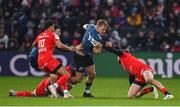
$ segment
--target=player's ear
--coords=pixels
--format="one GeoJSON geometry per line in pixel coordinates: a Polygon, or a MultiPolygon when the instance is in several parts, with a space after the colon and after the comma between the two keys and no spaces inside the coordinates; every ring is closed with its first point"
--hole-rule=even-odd
{"type": "Polygon", "coordinates": [[[51,27],[52,30],[55,31],[54,23],[51,27]]]}

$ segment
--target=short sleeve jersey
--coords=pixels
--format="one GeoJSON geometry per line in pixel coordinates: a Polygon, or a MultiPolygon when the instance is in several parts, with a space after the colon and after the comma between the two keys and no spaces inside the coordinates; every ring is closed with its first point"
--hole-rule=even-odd
{"type": "Polygon", "coordinates": [[[59,40],[59,36],[55,34],[51,31],[49,30],[47,30],[43,32],[37,36],[36,41],[38,44],[38,51],[40,55],[43,54],[47,54],[52,55],[53,51],[54,51],[56,46],[55,43],[56,40],[59,40]]]}
{"type": "Polygon", "coordinates": [[[135,57],[130,54],[126,52],[124,52],[123,55],[122,55],[118,57],[119,61],[123,67],[126,71],[133,75],[139,75],[143,69],[144,68],[146,67],[151,68],[151,67],[145,64],[135,57]]]}

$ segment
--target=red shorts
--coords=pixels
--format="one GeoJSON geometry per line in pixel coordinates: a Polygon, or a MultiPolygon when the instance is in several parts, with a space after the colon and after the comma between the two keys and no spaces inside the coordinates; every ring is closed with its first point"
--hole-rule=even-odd
{"type": "Polygon", "coordinates": [[[34,91],[33,94],[34,92],[35,96],[46,96],[47,94],[47,87],[49,86],[49,82],[50,78],[45,78],[47,79],[42,80],[38,85],[34,91]]]}
{"type": "Polygon", "coordinates": [[[140,73],[136,75],[136,81],[143,82],[141,83],[146,83],[145,78],[144,80],[143,73],[144,71],[148,71],[152,72],[153,75],[154,73],[154,72],[152,68],[148,66],[144,66],[143,68],[142,66],[142,69],[140,73]]]}
{"type": "Polygon", "coordinates": [[[43,57],[38,58],[38,64],[40,69],[46,72],[52,73],[55,69],[57,67],[61,64],[60,61],[59,62],[56,58],[52,57],[47,57],[41,56],[43,57]]]}

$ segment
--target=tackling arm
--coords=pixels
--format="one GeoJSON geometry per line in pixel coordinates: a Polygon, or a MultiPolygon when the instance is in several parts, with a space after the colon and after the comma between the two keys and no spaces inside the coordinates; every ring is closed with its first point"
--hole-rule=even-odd
{"type": "Polygon", "coordinates": [[[77,51],[82,50],[83,47],[82,44],[77,45],[76,47],[74,46],[70,46],[70,47],[64,44],[59,40],[56,40],[55,43],[57,47],[66,51],[77,51]]]}
{"type": "Polygon", "coordinates": [[[104,49],[106,49],[106,50],[119,56],[123,54],[123,51],[122,50],[114,49],[116,48],[106,47],[105,45],[104,49]]]}

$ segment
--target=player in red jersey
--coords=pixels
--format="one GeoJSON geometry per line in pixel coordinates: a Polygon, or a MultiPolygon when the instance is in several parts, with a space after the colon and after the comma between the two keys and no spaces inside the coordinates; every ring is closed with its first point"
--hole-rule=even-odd
{"type": "Polygon", "coordinates": [[[54,33],[54,22],[49,20],[45,22],[45,25],[47,29],[41,33],[37,36],[35,42],[34,40],[33,46],[37,46],[38,48],[38,66],[41,70],[46,72],[49,73],[57,74],[60,76],[58,81],[55,81],[57,82],[49,86],[48,87],[48,88],[53,96],[58,97],[58,95],[56,89],[59,86],[63,86],[64,93],[67,94],[66,97],[69,98],[71,97],[70,93],[68,92],[66,84],[70,77],[69,73],[67,72],[65,68],[53,55],[53,51],[54,51],[56,47],[61,48],[65,50],[73,51],[77,51],[81,49],[82,47],[82,45],[79,45],[79,47],[72,47],[74,46],[69,47],[60,42],[59,36],[54,33]]]}
{"type": "MultiPolygon", "coordinates": [[[[22,96],[39,96],[37,97],[44,96],[49,96],[50,94],[49,89],[48,91],[48,87],[50,84],[50,77],[48,77],[46,78],[40,82],[36,88],[35,87],[34,91],[17,91],[17,92],[13,90],[10,90],[9,95],[10,96],[19,96],[17,97],[22,96]]],[[[69,89],[67,90],[71,89],[71,84],[72,82],[74,85],[76,81],[75,79],[76,73],[72,68],[71,66],[67,66],[66,69],[70,75],[71,76],[70,81],[71,79],[71,83],[70,83],[67,84],[69,84],[67,89],[69,89]]],[[[60,92],[61,96],[63,96],[62,90],[63,92],[63,90],[61,86],[60,85],[58,89],[57,90],[59,94],[60,92]]],[[[57,76],[57,82],[59,78],[57,76]]],[[[54,73],[53,76],[56,76],[54,73]]]]}
{"type": "MultiPolygon", "coordinates": [[[[153,69],[149,66],[145,64],[140,61],[135,57],[128,53],[124,51],[115,49],[110,47],[105,47],[106,50],[115,54],[118,55],[118,60],[121,64],[125,71],[126,71],[131,75],[135,76],[135,80],[131,86],[128,93],[128,97],[131,98],[137,98],[154,90],[150,87],[151,88],[142,89],[146,84],[150,84],[154,86],[165,95],[164,100],[169,100],[174,98],[174,96],[169,92],[167,90],[160,82],[155,79],[154,78],[154,73],[153,69]]],[[[158,96],[157,94],[156,99],[158,96]]]]}

